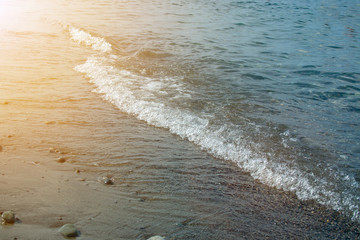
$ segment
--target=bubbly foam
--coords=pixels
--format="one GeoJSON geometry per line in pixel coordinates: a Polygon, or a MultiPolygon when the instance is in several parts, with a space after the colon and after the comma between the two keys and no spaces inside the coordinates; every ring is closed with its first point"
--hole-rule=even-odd
{"type": "Polygon", "coordinates": [[[302,200],[308,200],[313,199],[322,204],[330,206],[334,209],[343,212],[355,221],[359,221],[359,198],[346,189],[359,188],[357,182],[352,178],[346,175],[342,176],[335,171],[328,170],[329,176],[319,177],[310,172],[301,171],[295,164],[281,163],[271,156],[254,151],[242,137],[242,131],[230,123],[222,123],[222,125],[214,125],[209,123],[209,119],[199,113],[179,109],[162,102],[160,98],[155,95],[161,92],[166,93],[167,89],[172,87],[180,92],[187,92],[181,84],[174,84],[177,79],[154,79],[134,74],[128,71],[114,67],[114,58],[103,56],[90,56],[84,64],[76,66],[75,70],[85,74],[96,87],[96,91],[102,95],[104,99],[116,105],[119,109],[144,121],[151,125],[168,129],[173,133],[198,145],[203,149],[217,157],[236,162],[239,167],[250,173],[253,178],[257,179],[263,183],[276,188],[294,192],[302,200]],[[342,178],[340,182],[345,186],[340,188],[336,182],[330,180],[342,178]],[[237,141],[228,142],[229,134],[231,134],[231,138],[237,141]]]}
{"type": "Polygon", "coordinates": [[[91,47],[95,50],[105,53],[111,52],[113,46],[104,39],[105,38],[95,37],[88,33],[79,29],[73,27],[69,27],[69,31],[71,35],[71,39],[80,44],[84,44],[91,47]]]}

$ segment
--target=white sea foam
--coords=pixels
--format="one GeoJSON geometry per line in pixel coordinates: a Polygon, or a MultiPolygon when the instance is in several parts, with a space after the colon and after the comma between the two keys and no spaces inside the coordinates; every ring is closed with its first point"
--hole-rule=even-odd
{"type": "Polygon", "coordinates": [[[91,47],[95,50],[105,53],[107,53],[111,51],[113,46],[109,43],[103,38],[99,37],[95,37],[88,33],[74,27],[69,27],[69,31],[71,35],[71,39],[79,43],[80,44],[84,44],[91,47]]]}
{"type": "MultiPolygon", "coordinates": [[[[208,119],[200,114],[172,107],[163,102],[155,95],[162,91],[166,94],[166,89],[173,88],[180,92],[186,92],[183,86],[175,79],[153,79],[134,74],[128,71],[118,69],[113,65],[114,57],[105,57],[91,56],[84,64],[74,67],[77,71],[85,74],[96,87],[96,91],[102,94],[103,98],[117,106],[121,110],[130,114],[154,126],[166,128],[173,133],[198,145],[203,149],[217,157],[236,162],[239,167],[250,173],[252,177],[270,186],[296,193],[299,199],[306,200],[313,199],[322,204],[330,206],[334,209],[345,213],[355,221],[359,221],[359,198],[347,190],[341,190],[327,177],[315,176],[310,172],[301,171],[296,165],[290,166],[290,164],[278,162],[271,156],[259,153],[248,147],[248,143],[243,139],[241,130],[229,123],[224,123],[220,125],[211,125],[208,119]],[[227,142],[230,133],[232,138],[237,141],[227,142]]],[[[355,180],[346,175],[341,181],[345,185],[344,189],[359,188],[355,180]]],[[[329,171],[331,177],[339,179],[338,173],[329,171]]]]}

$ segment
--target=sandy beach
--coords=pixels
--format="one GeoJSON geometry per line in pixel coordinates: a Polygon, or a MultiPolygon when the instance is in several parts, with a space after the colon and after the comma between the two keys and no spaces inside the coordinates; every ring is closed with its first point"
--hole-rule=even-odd
{"type": "MultiPolygon", "coordinates": [[[[80,233],[79,239],[134,239],[140,236],[142,240],[157,234],[156,231],[146,232],[148,227],[140,223],[146,218],[139,217],[139,208],[132,213],[132,202],[141,203],[151,197],[141,196],[139,191],[128,191],[131,183],[120,181],[125,176],[116,175],[114,171],[108,170],[99,162],[99,158],[107,158],[109,149],[104,149],[104,145],[110,144],[106,138],[113,138],[117,131],[114,123],[97,116],[97,121],[108,121],[99,128],[97,124],[86,124],[94,120],[84,117],[71,120],[60,118],[55,118],[48,115],[49,119],[38,119],[36,115],[48,109],[28,106],[34,103],[12,100],[2,103],[1,117],[10,121],[2,122],[0,164],[1,212],[12,210],[17,218],[15,224],[7,224],[1,225],[0,239],[65,239],[58,231],[60,227],[67,223],[75,224],[80,233]],[[112,132],[112,136],[101,135],[97,137],[96,133],[108,128],[115,127],[112,132]],[[102,177],[109,177],[114,184],[105,184],[102,177]],[[20,109],[30,111],[25,115],[19,114],[20,109]],[[21,116],[20,119],[16,117],[9,120],[9,116],[21,116]],[[37,112],[33,116],[30,112],[37,112]],[[133,224],[139,222],[138,227],[133,224]]],[[[72,111],[71,103],[66,103],[70,105],[64,111],[51,109],[58,116],[72,111]]],[[[115,111],[113,107],[105,103],[100,99],[96,99],[98,104],[108,110],[115,111]]]]}
{"type": "MultiPolygon", "coordinates": [[[[79,154],[78,149],[67,147],[68,142],[59,141],[59,128],[66,137],[72,129],[65,128],[55,121],[44,121],[39,119],[35,120],[31,114],[26,114],[22,120],[16,120],[6,123],[2,122],[1,135],[0,169],[1,211],[12,210],[18,219],[14,225],[1,225],[0,239],[64,239],[57,231],[64,223],[76,223],[80,230],[94,219],[117,204],[119,200],[109,196],[106,187],[96,180],[100,176],[83,170],[81,166],[74,165],[79,154]],[[34,121],[39,123],[33,126],[34,121]],[[49,137],[44,139],[44,135],[49,137]]],[[[17,104],[24,105],[16,101],[2,103],[2,119],[15,115],[19,109],[17,104]]],[[[109,219],[109,223],[113,221],[109,219]]]]}
{"type": "MultiPolygon", "coordinates": [[[[61,235],[57,233],[58,228],[62,226],[66,222],[70,222],[74,223],[79,221],[80,211],[88,201],[84,201],[83,197],[93,194],[91,190],[79,181],[81,181],[80,174],[76,174],[71,166],[57,166],[58,170],[54,171],[49,166],[51,160],[55,161],[54,156],[29,149],[17,149],[6,146],[1,154],[1,180],[0,184],[2,189],[1,200],[2,211],[12,210],[18,219],[14,225],[1,225],[1,239],[63,239],[61,235]]],[[[93,206],[98,206],[98,203],[92,202],[93,206]]]]}

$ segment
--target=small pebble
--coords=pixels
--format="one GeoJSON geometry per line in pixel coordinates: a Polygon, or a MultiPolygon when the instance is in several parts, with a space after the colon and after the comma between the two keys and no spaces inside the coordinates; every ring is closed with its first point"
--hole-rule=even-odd
{"type": "Polygon", "coordinates": [[[165,238],[161,236],[153,236],[147,239],[148,240],[165,240],[165,238]]]}
{"type": "Polygon", "coordinates": [[[57,162],[62,163],[66,162],[67,159],[63,157],[61,157],[56,160],[57,162]]]}
{"type": "Polygon", "coordinates": [[[65,237],[77,237],[79,236],[79,232],[76,227],[75,225],[71,224],[66,224],[62,226],[58,231],[60,233],[65,237]]]}
{"type": "Polygon", "coordinates": [[[4,224],[14,224],[15,222],[15,214],[11,211],[6,211],[2,213],[1,219],[1,223],[4,224]]]}
{"type": "Polygon", "coordinates": [[[80,170],[76,169],[78,170],[75,170],[76,173],[80,173],[80,170]]]}

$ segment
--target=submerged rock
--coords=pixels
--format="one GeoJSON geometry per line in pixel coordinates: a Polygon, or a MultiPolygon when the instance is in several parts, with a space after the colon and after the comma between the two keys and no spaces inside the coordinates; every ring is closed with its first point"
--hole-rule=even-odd
{"type": "Polygon", "coordinates": [[[161,236],[153,236],[147,239],[148,240],[165,240],[165,238],[161,236]]]}
{"type": "Polygon", "coordinates": [[[99,178],[99,182],[100,182],[106,185],[114,185],[114,178],[105,176],[99,178]]]}
{"type": "Polygon", "coordinates": [[[184,226],[188,225],[192,220],[193,222],[193,219],[187,219],[183,221],[178,225],[184,226]]]}
{"type": "Polygon", "coordinates": [[[60,233],[65,237],[78,237],[80,234],[75,225],[71,224],[66,224],[62,226],[58,231],[60,233]]]}
{"type": "Polygon", "coordinates": [[[2,213],[1,219],[1,223],[4,224],[14,224],[16,219],[15,216],[15,214],[11,211],[6,211],[2,213]]]}

